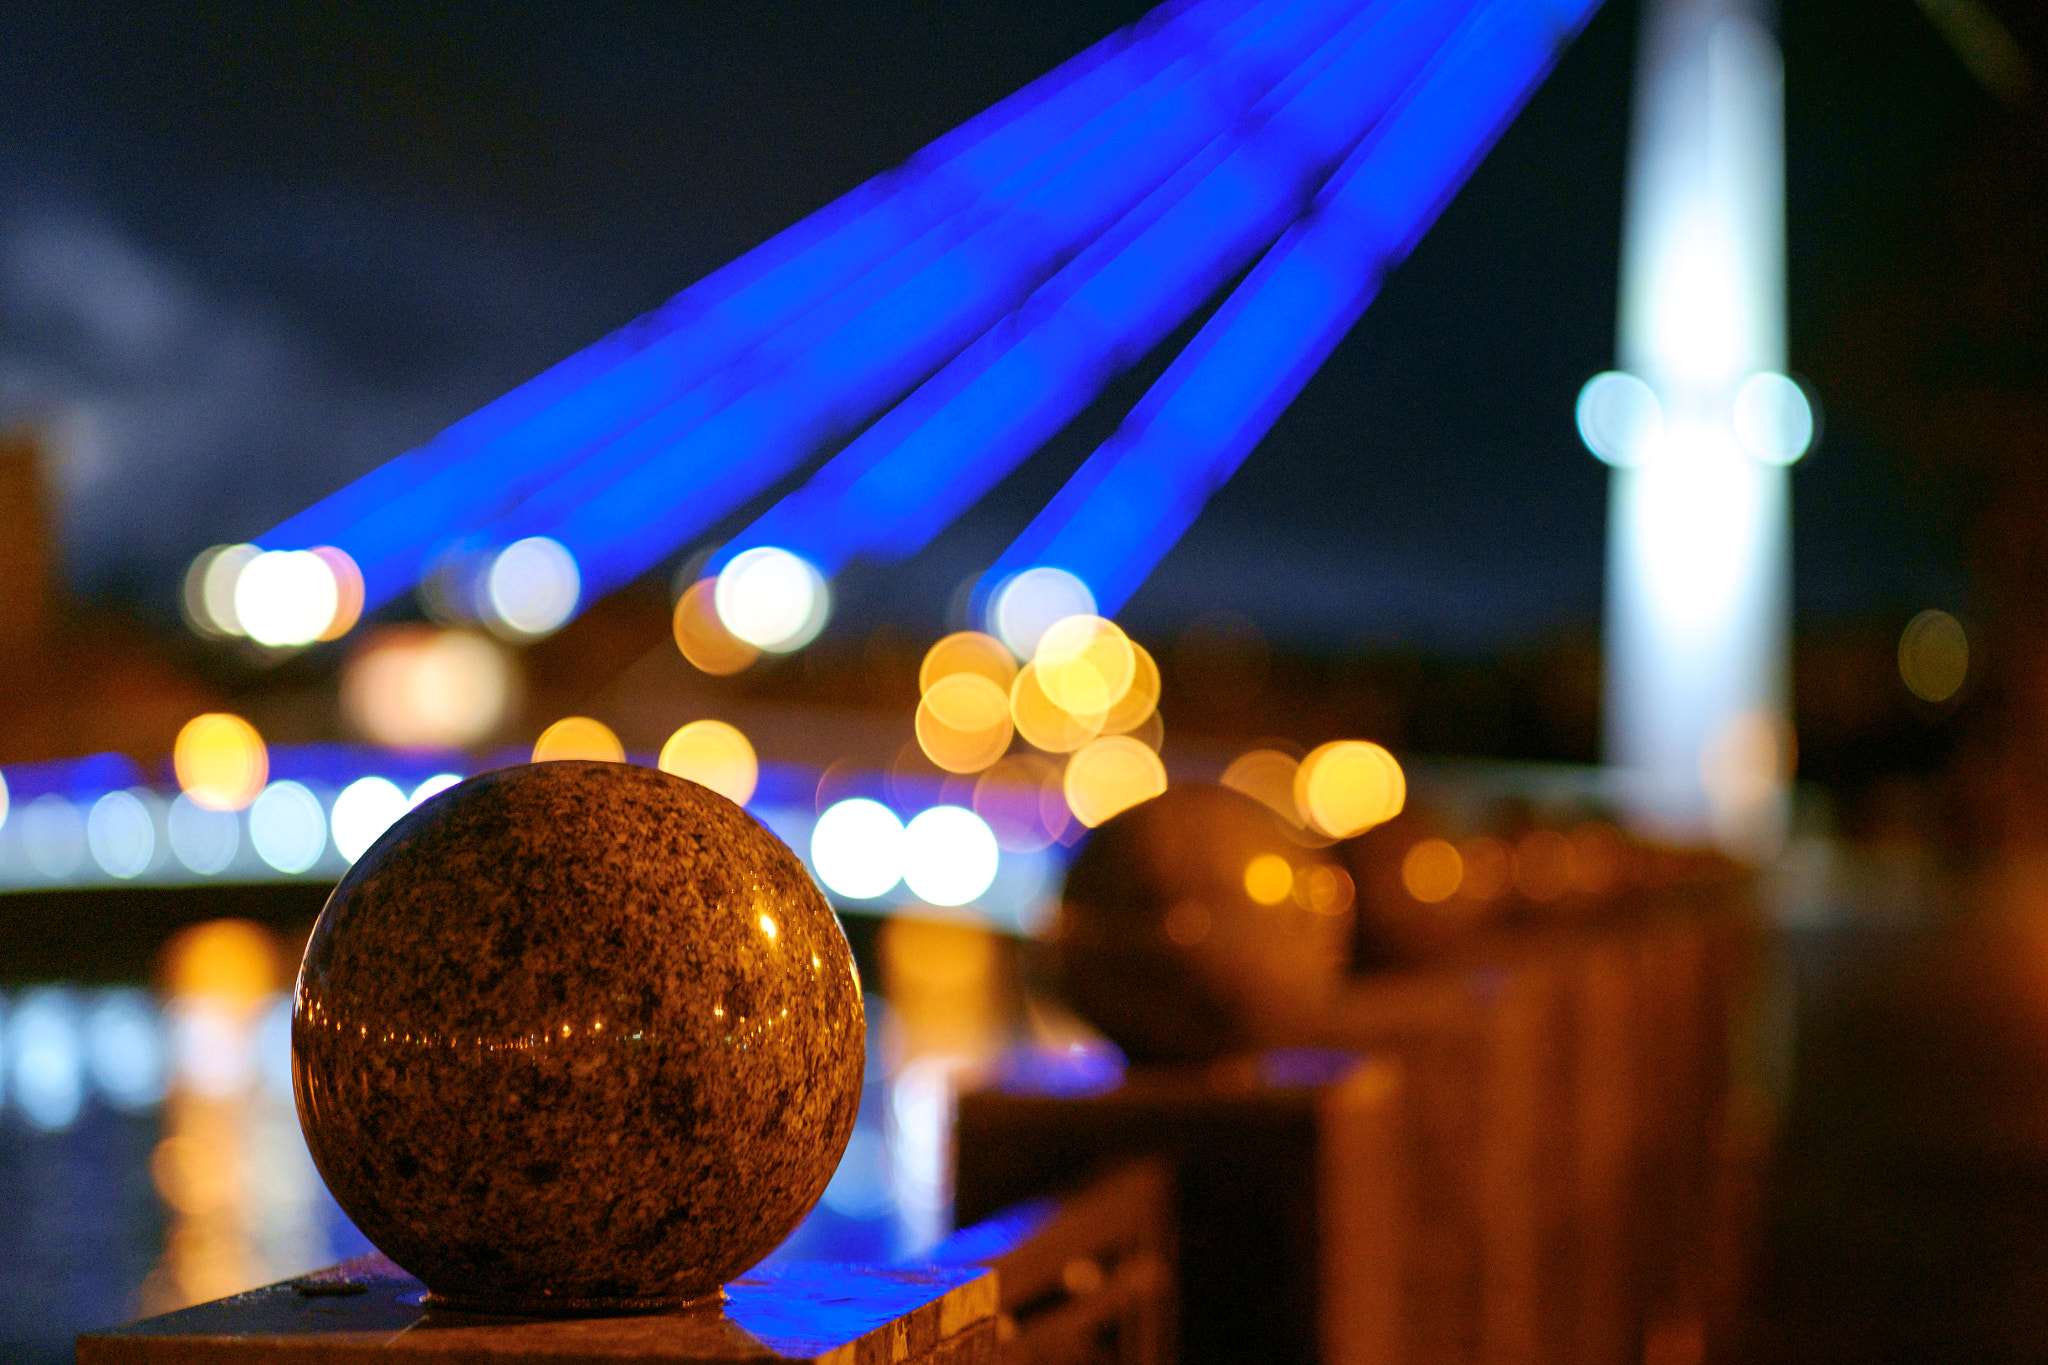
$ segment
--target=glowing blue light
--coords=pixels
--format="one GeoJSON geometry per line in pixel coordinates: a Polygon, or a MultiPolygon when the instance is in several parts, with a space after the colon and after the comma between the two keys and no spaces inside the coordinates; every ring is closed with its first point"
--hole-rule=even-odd
{"type": "Polygon", "coordinates": [[[1598,0],[1497,0],[1461,32],[1419,83],[1334,176],[1311,212],[1272,249],[1140,403],[1118,432],[1095,452],[982,581],[978,598],[1010,575],[1039,563],[1067,569],[1091,586],[1105,615],[1115,613],[1264,434],[1368,306],[1386,272],[1408,252],[1546,73],[1560,48],[1596,6],[1598,0]]]}
{"type": "Polygon", "coordinates": [[[173,854],[186,869],[203,876],[212,876],[228,869],[240,848],[240,820],[236,812],[218,810],[199,805],[182,792],[172,803],[166,819],[168,839],[173,854]]]}
{"type": "Polygon", "coordinates": [[[867,183],[630,324],[276,528],[262,539],[271,545],[339,544],[362,566],[370,607],[409,587],[433,542],[473,529],[606,440],[661,407],[877,271],[886,286],[929,259],[980,217],[985,217],[1100,135],[1103,117],[1170,68],[1202,53],[1245,14],[1284,7],[1236,0],[1169,6],[1111,37],[929,146],[904,166],[867,183]]]}
{"type": "Polygon", "coordinates": [[[148,994],[138,989],[103,991],[84,1018],[84,1050],[87,1069],[98,1092],[115,1108],[132,1111],[149,1107],[161,1100],[166,1076],[165,1044],[156,1008],[148,994]]]}
{"type": "Polygon", "coordinates": [[[1465,5],[1406,0],[1360,14],[1229,133],[1032,296],[1023,309],[959,357],[898,411],[833,459],[806,487],[739,536],[731,549],[765,542],[789,545],[833,569],[857,551],[893,559],[915,552],[1083,409],[1115,375],[1142,357],[1298,217],[1340,162],[1406,88],[1465,14],[1465,5]]]}
{"type": "MultiPolygon", "coordinates": [[[[1197,154],[1265,89],[1285,78],[1322,31],[1295,18],[1253,36],[1246,53],[1147,96],[1142,110],[1026,196],[1007,214],[978,231],[799,357],[770,381],[750,389],[700,423],[688,404],[657,414],[527,504],[487,535],[494,540],[542,532],[562,542],[578,558],[591,596],[629,580],[810,455],[818,445],[869,420],[957,355],[1086,244],[1092,242],[1197,154]]],[[[1343,13],[1345,6],[1303,7],[1343,13]]]]}
{"type": "Polygon", "coordinates": [[[44,793],[27,804],[20,816],[20,834],[23,850],[31,866],[43,876],[54,880],[68,877],[77,871],[86,853],[86,835],[85,822],[71,801],[55,793],[44,793]]]}
{"type": "Polygon", "coordinates": [[[95,861],[105,873],[122,880],[133,879],[148,870],[156,854],[155,822],[151,807],[157,802],[153,793],[124,790],[105,793],[92,805],[86,820],[86,842],[95,861]]]}
{"type": "Polygon", "coordinates": [[[250,840],[258,855],[276,871],[294,875],[309,871],[324,853],[327,842],[327,820],[318,798],[302,784],[287,780],[271,782],[252,804],[248,813],[250,840]]]}
{"type": "Polygon", "coordinates": [[[62,989],[45,987],[26,992],[7,1018],[5,1055],[10,1071],[10,1093],[15,1104],[34,1127],[48,1132],[66,1129],[77,1119],[83,1100],[83,1060],[77,1008],[70,994],[62,989]]]}

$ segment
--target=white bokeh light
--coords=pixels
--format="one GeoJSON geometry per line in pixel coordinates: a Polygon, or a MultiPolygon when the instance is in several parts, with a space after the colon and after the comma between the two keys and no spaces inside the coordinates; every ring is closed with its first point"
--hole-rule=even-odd
{"type": "Polygon", "coordinates": [[[286,780],[270,783],[250,807],[248,815],[250,841],[261,859],[276,871],[295,875],[309,870],[319,861],[327,842],[326,818],[318,798],[302,784],[286,780]]]}
{"type": "Polygon", "coordinates": [[[329,563],[310,551],[267,551],[248,561],[237,577],[234,589],[234,614],[242,632],[259,643],[276,647],[301,646],[319,639],[334,621],[340,602],[340,586],[329,563]]]}
{"type": "Polygon", "coordinates": [[[1072,573],[1053,567],[1042,566],[1023,570],[1004,581],[991,596],[988,612],[988,628],[1020,659],[1032,659],[1043,634],[1057,622],[1072,616],[1095,616],[1098,605],[1088,585],[1072,573]]]}
{"type": "Polygon", "coordinates": [[[173,1000],[169,1014],[169,1049],[178,1082],[208,1099],[228,1099],[246,1092],[256,1075],[256,1058],[251,1029],[235,1009],[214,997],[197,996],[173,1000]]]}
{"type": "Polygon", "coordinates": [[[963,905],[985,893],[994,881],[999,863],[999,848],[990,827],[975,812],[958,806],[944,805],[929,808],[912,819],[903,833],[903,877],[910,890],[925,902],[941,906],[963,905]]]}
{"type": "Polygon", "coordinates": [[[103,992],[84,1017],[84,1050],[87,1069],[98,1092],[115,1108],[131,1111],[146,1108],[162,1097],[166,1066],[165,1049],[157,1011],[147,992],[132,988],[103,992]]]}
{"type": "Polygon", "coordinates": [[[433,797],[459,784],[463,779],[461,775],[453,773],[440,773],[429,777],[420,783],[413,791],[408,801],[408,809],[419,806],[433,797]]]}
{"type": "Polygon", "coordinates": [[[246,633],[236,614],[235,593],[242,571],[263,552],[251,544],[235,544],[215,548],[200,557],[205,561],[197,586],[194,615],[216,632],[225,635],[241,635],[246,633]]]}
{"type": "Polygon", "coordinates": [[[1788,465],[1797,461],[1811,447],[1815,426],[1811,405],[1799,383],[1777,372],[1761,372],[1750,376],[1735,391],[1732,416],[1737,436],[1745,448],[1758,459],[1774,465],[1788,465]]]}
{"type": "Polygon", "coordinates": [[[155,820],[150,806],[157,799],[148,792],[113,791],[104,794],[92,806],[86,820],[87,843],[94,860],[104,872],[118,879],[132,879],[147,871],[154,860],[156,852],[155,820]]]}
{"type": "Polygon", "coordinates": [[[407,796],[385,777],[369,776],[350,784],[336,797],[331,814],[332,837],[335,847],[347,861],[353,864],[410,806],[407,796]]]}
{"type": "Polygon", "coordinates": [[[758,547],[740,553],[719,573],[714,590],[714,603],[719,620],[734,637],[766,651],[784,653],[799,649],[817,636],[830,612],[830,591],[816,567],[792,552],[774,547],[758,547]]]}
{"type": "Polygon", "coordinates": [[[1618,467],[1639,466],[1649,458],[1663,432],[1663,412],[1654,391],[1642,379],[1622,371],[1608,371],[1594,376],[1582,388],[1575,409],[1578,431],[1590,451],[1607,464],[1618,467]]]}
{"type": "Polygon", "coordinates": [[[67,1129],[78,1117],[83,1097],[83,1052],[77,1008],[68,991],[45,987],[26,992],[7,1019],[4,1055],[10,1073],[8,1090],[15,1104],[33,1126],[46,1132],[67,1129]]]}
{"type": "Polygon", "coordinates": [[[496,554],[485,577],[483,598],[492,625],[518,638],[536,638],[556,631],[572,617],[580,597],[580,571],[572,553],[552,538],[537,536],[516,541],[496,554]]]}
{"type": "Polygon", "coordinates": [[[86,852],[85,822],[72,802],[55,793],[46,793],[29,802],[20,814],[22,848],[31,866],[44,877],[55,879],[68,877],[77,872],[86,852]]]}
{"type": "Polygon", "coordinates": [[[818,877],[831,891],[851,899],[870,899],[888,893],[902,877],[905,829],[894,813],[875,801],[854,797],[831,806],[819,817],[811,836],[811,862],[818,877]]]}
{"type": "Polygon", "coordinates": [[[180,794],[173,802],[166,818],[168,840],[173,854],[184,867],[197,874],[209,876],[222,872],[232,863],[240,848],[240,821],[236,812],[201,806],[187,794],[180,794]]]}

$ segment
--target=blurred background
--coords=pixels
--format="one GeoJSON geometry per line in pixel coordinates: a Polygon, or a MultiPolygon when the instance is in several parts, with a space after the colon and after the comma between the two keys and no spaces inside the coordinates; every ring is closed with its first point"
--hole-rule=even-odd
{"type": "MultiPolygon", "coordinates": [[[[1029,732],[974,767],[974,725],[928,726],[933,643],[971,627],[970,585],[1171,360],[1180,331],[917,556],[838,574],[824,633],[800,653],[762,653],[722,632],[689,595],[704,560],[685,551],[537,641],[483,631],[409,595],[337,639],[278,649],[235,633],[212,571],[265,531],[735,257],[1145,12],[1144,3],[569,6],[218,4],[175,11],[27,0],[0,17],[0,1250],[0,1355],[68,1360],[72,1333],[266,1283],[366,1249],[312,1171],[290,1103],[287,994],[303,940],[331,884],[398,813],[456,777],[534,756],[632,756],[727,791],[801,852],[841,909],[871,993],[870,1091],[840,1175],[785,1256],[912,1257],[950,1230],[946,1127],[953,1088],[1029,1042],[1082,1091],[1114,1080],[1118,1052],[1041,987],[1030,964],[1087,830],[1159,783],[1224,782],[1278,805],[1330,742],[1366,739],[1398,757],[1412,809],[1346,876],[1369,920],[1376,867],[1388,875],[1387,960],[1420,951],[1396,923],[1414,906],[1460,905],[1474,918],[1605,891],[1632,863],[1602,759],[1602,620],[1609,477],[1573,424],[1582,384],[1613,364],[1639,8],[1609,0],[1372,308],[1118,617],[1155,679],[1123,730],[1154,757],[1085,767],[1029,732]],[[919,839],[921,817],[970,810],[977,829],[919,839]]],[[[2048,844],[2048,499],[2042,15],[2008,0],[1784,0],[1787,365],[1815,406],[1819,438],[1791,473],[1790,715],[1797,756],[1782,837],[1751,859],[1773,966],[1757,1073],[1782,1137],[1756,1292],[1833,1344],[1862,1306],[1959,1284],[1954,1256],[1998,1263],[1985,1313],[2015,1315],[2048,1268],[2048,1126],[2028,1123],[2048,1036],[2031,919],[2048,844]],[[1910,1149],[1933,1172],[1895,1222],[1882,1206],[1845,1234],[1844,1137],[1893,1114],[1935,1116],[1866,1163],[1910,1149]]],[[[766,507],[782,484],[704,538],[714,546],[766,507]]]]}

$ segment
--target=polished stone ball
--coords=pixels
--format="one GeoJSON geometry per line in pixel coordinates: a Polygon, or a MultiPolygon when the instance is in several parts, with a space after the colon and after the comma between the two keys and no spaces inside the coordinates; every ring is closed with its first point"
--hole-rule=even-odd
{"type": "Polygon", "coordinates": [[[1341,985],[1348,966],[1353,894],[1350,878],[1324,848],[1314,847],[1260,802],[1223,787],[1182,785],[1119,815],[1093,832],[1067,874],[1054,936],[1054,966],[1060,990],[1070,1003],[1137,1062],[1196,1062],[1249,1048],[1311,1041],[1320,1037],[1323,1011],[1341,985]]]}
{"type": "Polygon", "coordinates": [[[838,920],[792,852],[736,805],[703,787],[644,767],[566,760],[488,772],[438,795],[393,825],[342,879],[317,920],[298,979],[292,1024],[293,1076],[300,1120],[318,1168],[344,1210],[368,1238],[450,1307],[545,1313],[660,1309],[709,1295],[778,1246],[820,1197],[851,1134],[863,1079],[864,1023],[859,976],[838,920]]]}

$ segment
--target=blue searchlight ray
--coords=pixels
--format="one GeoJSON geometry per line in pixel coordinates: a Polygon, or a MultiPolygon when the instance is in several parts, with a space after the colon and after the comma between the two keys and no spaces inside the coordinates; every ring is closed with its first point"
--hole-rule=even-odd
{"type": "Polygon", "coordinates": [[[1243,137],[1180,200],[1109,260],[1079,259],[903,406],[917,416],[904,424],[886,418],[712,559],[713,569],[744,549],[770,544],[799,554],[831,573],[855,553],[896,559],[915,552],[1082,410],[1115,375],[1140,359],[1300,216],[1340,162],[1415,79],[1470,9],[1438,0],[1405,0],[1373,11],[1345,32],[1346,49],[1291,90],[1262,126],[1243,137]],[[927,391],[944,394],[943,400],[919,402],[927,391]]]}
{"type": "MultiPolygon", "coordinates": [[[[1195,156],[1255,98],[1300,63],[1304,41],[1312,50],[1320,27],[1304,29],[1298,21],[1255,39],[1256,82],[1236,63],[1174,89],[1024,199],[1013,212],[967,239],[763,383],[699,421],[692,410],[659,413],[489,530],[485,544],[507,544],[536,534],[553,538],[574,554],[588,589],[601,592],[636,576],[841,434],[858,430],[950,360],[1195,156]]],[[[1341,19],[1353,6],[1339,2],[1311,12],[1341,19]]]]}
{"type": "Polygon", "coordinates": [[[1406,256],[1547,74],[1560,52],[1598,6],[1598,0],[1499,0],[1445,52],[1438,64],[1330,183],[1309,215],[1286,234],[1170,367],[1115,434],[1096,450],[976,587],[976,610],[985,610],[992,592],[1015,573],[1037,565],[1061,568],[1088,584],[1104,614],[1117,612],[1237,468],[1370,304],[1387,272],[1406,256]]]}
{"type": "MultiPolygon", "coordinates": [[[[1343,0],[1289,0],[1248,15],[1212,37],[1216,40],[1170,65],[995,191],[979,212],[953,215],[851,286],[613,439],[557,474],[558,460],[528,479],[508,478],[507,458],[494,460],[490,473],[491,511],[506,514],[508,525],[481,530],[455,523],[414,499],[400,499],[370,517],[362,543],[383,549],[362,565],[369,601],[378,603],[406,589],[455,535],[468,530],[480,544],[505,544],[531,534],[546,534],[574,508],[602,497],[635,467],[668,452],[706,420],[793,366],[848,327],[881,317],[876,344],[918,342],[916,308],[903,305],[921,286],[928,289],[958,252],[984,246],[1006,227],[1040,228],[1047,239],[1032,244],[1039,256],[1077,250],[1032,204],[1067,193],[1078,169],[1091,181],[1141,194],[1148,180],[1169,174],[1177,152],[1170,139],[1141,158],[1118,158],[1115,148],[1164,119],[1178,120],[1175,138],[1196,137],[1206,126],[1226,125],[1343,17],[1343,0]],[[523,493],[528,501],[506,510],[523,493]]],[[[594,382],[561,409],[635,410],[644,404],[621,401],[623,389],[643,390],[656,372],[642,357],[594,382]]],[[[1026,289],[1044,276],[1028,251],[1011,250],[1006,258],[985,263],[991,289],[1026,289]]],[[[474,498],[475,476],[454,470],[437,481],[448,493],[474,498]]]]}
{"type": "Polygon", "coordinates": [[[581,424],[613,429],[633,418],[599,404],[587,413],[575,399],[594,379],[640,356],[651,370],[682,374],[714,368],[852,281],[940,221],[986,195],[1245,14],[1266,7],[1264,0],[1198,0],[1163,5],[928,146],[902,166],[872,179],[637,319],[278,526],[262,541],[287,546],[346,540],[359,520],[441,472],[475,469],[486,477],[467,485],[473,495],[488,497],[501,473],[494,456],[536,457],[535,446],[558,449],[565,434],[574,449],[581,424]]]}

